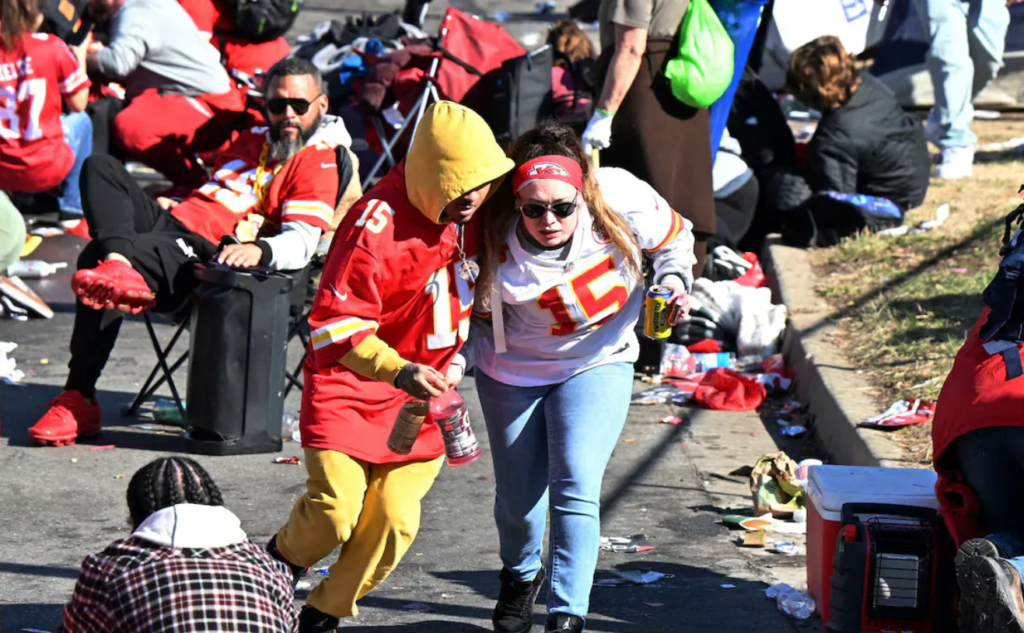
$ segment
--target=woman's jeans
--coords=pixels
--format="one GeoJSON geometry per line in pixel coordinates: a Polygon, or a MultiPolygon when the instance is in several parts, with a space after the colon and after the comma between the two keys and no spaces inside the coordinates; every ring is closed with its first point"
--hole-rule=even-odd
{"type": "Polygon", "coordinates": [[[86,112],[74,112],[61,117],[64,135],[75,156],[75,161],[63,184],[63,191],[58,200],[60,210],[70,214],[81,216],[83,214],[79,181],[83,163],[91,153],[92,149],[93,131],[91,119],[86,112]]]}
{"type": "Polygon", "coordinates": [[[551,525],[548,570],[550,585],[547,601],[548,614],[563,613],[586,617],[600,542],[600,496],[604,471],[624,425],[628,412],[633,382],[633,366],[628,363],[613,363],[584,371],[559,384],[536,387],[515,387],[497,381],[478,371],[476,384],[487,425],[494,464],[496,491],[494,512],[500,539],[500,555],[504,565],[520,580],[532,580],[541,568],[542,542],[549,505],[551,513],[551,525]]]}
{"type": "Polygon", "coordinates": [[[930,42],[927,63],[934,88],[933,120],[939,124],[941,132],[941,147],[974,147],[977,138],[970,129],[974,113],[972,101],[997,74],[1001,66],[1010,17],[1005,0],[916,0],[915,7],[923,20],[930,42]]]}

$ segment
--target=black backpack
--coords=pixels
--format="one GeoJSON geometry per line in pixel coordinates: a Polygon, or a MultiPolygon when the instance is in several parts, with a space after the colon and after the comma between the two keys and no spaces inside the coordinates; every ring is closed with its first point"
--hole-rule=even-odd
{"type": "Polygon", "coordinates": [[[283,35],[290,29],[303,5],[303,0],[232,0],[235,7],[235,29],[232,34],[255,43],[262,43],[271,41],[283,35]]]}
{"type": "Polygon", "coordinates": [[[536,126],[537,122],[549,115],[552,110],[552,81],[551,76],[555,55],[553,47],[546,45],[525,55],[507,60],[482,83],[489,87],[489,111],[484,115],[500,143],[508,142],[536,126]]]}
{"type": "Polygon", "coordinates": [[[1024,342],[1024,232],[1020,231],[1024,215],[1024,205],[1021,205],[1006,218],[1003,245],[1000,251],[1002,257],[997,274],[984,291],[983,300],[991,310],[987,322],[980,332],[981,337],[988,343],[996,341],[1005,341],[1017,344],[1002,350],[1006,362],[1008,379],[1019,377],[1024,371],[1017,345],[1024,342]]]}

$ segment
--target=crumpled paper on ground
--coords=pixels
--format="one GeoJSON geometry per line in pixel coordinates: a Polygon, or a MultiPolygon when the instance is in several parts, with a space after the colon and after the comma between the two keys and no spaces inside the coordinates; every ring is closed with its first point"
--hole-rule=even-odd
{"type": "Polygon", "coordinates": [[[783,452],[762,456],[754,466],[750,479],[750,485],[756,516],[769,513],[775,518],[791,518],[794,511],[804,507],[804,490],[797,482],[796,472],[797,464],[783,452]]]}
{"type": "Polygon", "coordinates": [[[17,343],[0,341],[0,382],[7,384],[19,383],[26,375],[16,367],[16,360],[8,354],[18,347],[17,343]]]}

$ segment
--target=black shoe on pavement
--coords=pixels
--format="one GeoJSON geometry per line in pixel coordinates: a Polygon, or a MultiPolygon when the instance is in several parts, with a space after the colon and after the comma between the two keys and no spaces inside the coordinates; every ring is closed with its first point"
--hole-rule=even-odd
{"type": "Polygon", "coordinates": [[[276,533],[270,540],[266,546],[266,550],[269,555],[276,560],[283,563],[288,567],[292,574],[292,583],[294,587],[305,574],[309,571],[309,567],[302,567],[294,564],[287,560],[284,556],[278,549],[276,545],[276,533]]]}
{"type": "Polygon", "coordinates": [[[559,613],[548,616],[546,627],[546,633],[582,633],[584,630],[584,619],[578,616],[569,614],[559,613]]]}
{"type": "Polygon", "coordinates": [[[543,566],[532,581],[521,581],[514,578],[512,572],[504,567],[500,573],[501,587],[499,598],[493,613],[492,622],[497,633],[527,633],[532,629],[533,607],[542,584],[545,578],[545,571],[543,566]]]}
{"type": "Polygon", "coordinates": [[[301,610],[299,616],[299,624],[298,633],[334,633],[339,625],[339,618],[328,615],[310,606],[304,606],[301,610]]]}

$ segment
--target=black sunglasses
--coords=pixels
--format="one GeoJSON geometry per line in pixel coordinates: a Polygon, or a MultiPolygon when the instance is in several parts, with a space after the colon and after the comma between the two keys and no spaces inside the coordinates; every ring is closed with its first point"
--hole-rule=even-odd
{"type": "Polygon", "coordinates": [[[311,101],[298,98],[275,98],[271,99],[266,102],[266,108],[271,114],[278,115],[284,114],[288,106],[291,106],[295,113],[300,116],[305,115],[314,101],[323,95],[319,95],[311,101]]]}
{"type": "Polygon", "coordinates": [[[539,203],[531,203],[521,204],[519,209],[522,214],[528,218],[533,219],[538,219],[542,217],[549,211],[559,218],[565,219],[574,213],[579,192],[578,190],[572,201],[568,202],[559,202],[548,205],[539,203]]]}

